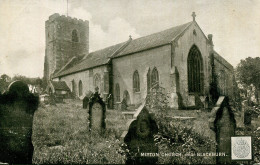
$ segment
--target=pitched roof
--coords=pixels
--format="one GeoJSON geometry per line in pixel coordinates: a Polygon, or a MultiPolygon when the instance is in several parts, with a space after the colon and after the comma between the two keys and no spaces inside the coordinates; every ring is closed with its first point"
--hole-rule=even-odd
{"type": "Polygon", "coordinates": [[[66,75],[85,70],[98,66],[106,64],[109,62],[110,58],[120,57],[121,56],[141,51],[160,46],[171,43],[174,39],[175,39],[190,26],[193,22],[188,22],[188,23],[178,26],[159,32],[146,36],[132,40],[129,40],[125,42],[121,43],[93,52],[88,55],[81,61],[77,64],[67,69],[57,73],[54,76],[54,78],[66,75]]]}
{"type": "Polygon", "coordinates": [[[232,65],[228,62],[221,56],[215,51],[214,52],[214,58],[217,60],[227,68],[231,71],[235,70],[234,69],[232,65]]]}
{"type": "Polygon", "coordinates": [[[105,64],[107,64],[109,61],[111,56],[115,53],[123,46],[128,42],[123,42],[100,50],[93,52],[90,53],[77,64],[65,70],[58,73],[59,74],[54,75],[54,77],[58,77],[61,76],[66,75],[84,70],[105,64]]]}
{"type": "Polygon", "coordinates": [[[188,23],[181,25],[159,32],[146,36],[139,38],[136,39],[131,41],[128,46],[119,53],[113,57],[117,57],[125,55],[130,54],[148,49],[168,44],[178,37],[181,33],[185,31],[185,29],[189,27],[193,22],[188,22],[188,23]]]}
{"type": "Polygon", "coordinates": [[[61,90],[70,91],[70,90],[66,83],[64,82],[66,81],[51,81],[51,83],[53,86],[55,90],[61,90]]]}

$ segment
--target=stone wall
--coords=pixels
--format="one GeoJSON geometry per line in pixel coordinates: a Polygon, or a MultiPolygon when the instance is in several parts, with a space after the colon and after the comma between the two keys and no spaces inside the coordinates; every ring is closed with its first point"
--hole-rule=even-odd
{"type": "MultiPolygon", "coordinates": [[[[167,89],[170,89],[170,62],[171,46],[169,45],[164,46],[136,53],[122,57],[113,59],[112,61],[113,67],[113,74],[114,94],[115,92],[115,84],[119,83],[120,89],[120,98],[122,101],[124,91],[127,90],[130,96],[130,100],[131,104],[137,104],[141,103],[146,95],[147,91],[147,74],[150,67],[150,72],[152,72],[153,68],[156,67],[158,71],[159,75],[159,85],[167,89]],[[140,84],[140,92],[134,92],[133,85],[133,73],[137,70],[139,74],[140,84]]],[[[116,100],[116,98],[113,99],[116,100]]]]}
{"type": "Polygon", "coordinates": [[[194,106],[195,104],[195,100],[194,95],[189,94],[188,91],[188,83],[187,60],[190,49],[193,45],[196,45],[201,53],[203,59],[204,81],[204,94],[205,96],[208,92],[209,86],[209,71],[208,67],[209,61],[209,55],[210,49],[209,45],[205,36],[197,24],[192,24],[190,28],[188,28],[184,34],[178,39],[173,43],[172,48],[173,46],[172,59],[172,65],[176,67],[179,73],[179,81],[180,83],[179,90],[184,106],[194,106]]]}
{"type": "Polygon", "coordinates": [[[72,92],[72,82],[74,79],[75,85],[76,92],[75,90],[76,96],[78,96],[79,98],[79,83],[80,79],[82,81],[83,97],[80,97],[82,99],[88,91],[92,91],[94,94],[95,89],[94,84],[94,76],[97,74],[99,74],[101,78],[101,80],[99,88],[99,92],[101,93],[101,97],[103,97],[105,92],[104,87],[104,75],[107,70],[108,66],[102,66],[87,70],[69,75],[60,78],[60,81],[65,81],[68,86],[72,92]]]}
{"type": "Polygon", "coordinates": [[[63,15],[61,16],[58,14],[52,14],[49,18],[45,23],[45,34],[46,38],[45,61],[44,75],[48,80],[52,73],[58,70],[62,67],[74,56],[78,57],[82,57],[87,54],[88,54],[89,50],[89,22],[87,21],[79,20],[75,18],[67,17],[63,15]],[[77,34],[78,41],[72,40],[72,33],[74,29],[77,34]]]}

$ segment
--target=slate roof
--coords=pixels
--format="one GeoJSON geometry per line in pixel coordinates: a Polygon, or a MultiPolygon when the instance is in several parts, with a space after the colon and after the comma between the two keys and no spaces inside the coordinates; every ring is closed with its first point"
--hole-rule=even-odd
{"type": "Polygon", "coordinates": [[[70,90],[66,83],[64,82],[66,81],[51,81],[52,84],[55,90],[59,90],[70,91],[70,90]]]}
{"type": "Polygon", "coordinates": [[[175,40],[178,36],[188,28],[193,22],[188,22],[188,23],[178,26],[159,32],[146,36],[114,45],[97,51],[93,52],[88,55],[81,61],[77,64],[63,71],[59,72],[54,75],[54,78],[74,73],[98,66],[106,64],[109,62],[110,58],[115,58],[126,55],[156,47],[168,44],[175,40]]]}
{"type": "Polygon", "coordinates": [[[188,22],[188,23],[181,25],[159,32],[133,40],[129,43],[129,45],[118,54],[113,57],[117,57],[125,55],[130,54],[141,51],[160,46],[167,44],[168,44],[178,37],[181,33],[185,31],[185,29],[189,27],[193,22],[188,22]]]}
{"type": "Polygon", "coordinates": [[[220,62],[227,68],[231,71],[235,70],[234,69],[232,65],[228,62],[221,56],[215,51],[214,52],[214,58],[220,62]]]}
{"type": "Polygon", "coordinates": [[[105,64],[107,64],[109,61],[111,56],[119,49],[125,44],[128,42],[123,42],[100,50],[93,52],[90,53],[77,64],[65,70],[58,73],[59,74],[54,75],[54,77],[58,77],[63,75],[67,75],[73,73],[81,71],[98,66],[105,64]]]}

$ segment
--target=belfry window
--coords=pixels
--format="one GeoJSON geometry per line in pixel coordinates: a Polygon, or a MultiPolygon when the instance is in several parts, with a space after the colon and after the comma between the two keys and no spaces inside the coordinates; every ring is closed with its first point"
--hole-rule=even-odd
{"type": "Polygon", "coordinates": [[[72,32],[72,41],[74,42],[78,42],[79,40],[78,35],[76,30],[74,29],[72,32]]]}
{"type": "Polygon", "coordinates": [[[140,92],[140,81],[138,71],[136,70],[133,75],[133,86],[134,92],[140,92]]]}
{"type": "Polygon", "coordinates": [[[188,66],[188,91],[191,93],[202,93],[203,89],[204,74],[203,73],[203,62],[201,54],[198,48],[194,44],[190,50],[188,56],[188,62],[187,60],[188,66]]]}

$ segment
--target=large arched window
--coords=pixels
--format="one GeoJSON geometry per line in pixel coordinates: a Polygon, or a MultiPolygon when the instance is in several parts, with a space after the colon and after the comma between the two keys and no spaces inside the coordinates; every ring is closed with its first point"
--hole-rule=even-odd
{"type": "Polygon", "coordinates": [[[138,71],[136,70],[133,75],[133,86],[134,92],[140,92],[140,83],[138,71]]]}
{"type": "Polygon", "coordinates": [[[101,78],[100,74],[95,74],[94,77],[94,90],[97,86],[99,89],[100,92],[101,90],[100,91],[101,85],[101,78]]]}
{"type": "Polygon", "coordinates": [[[115,90],[116,102],[120,102],[120,87],[118,83],[117,83],[115,87],[115,90]]]}
{"type": "Polygon", "coordinates": [[[154,87],[158,85],[159,85],[159,76],[157,68],[154,68],[152,71],[151,79],[151,83],[152,87],[154,87]]]}
{"type": "Polygon", "coordinates": [[[72,32],[72,41],[74,42],[78,42],[79,40],[78,35],[76,30],[74,29],[72,32]]]}
{"type": "Polygon", "coordinates": [[[192,46],[189,52],[188,57],[188,62],[187,60],[188,66],[188,91],[191,93],[202,93],[203,89],[203,80],[204,82],[203,73],[203,62],[201,54],[196,45],[192,46]]]}
{"type": "Polygon", "coordinates": [[[82,88],[83,84],[82,86],[82,81],[80,79],[78,87],[79,89],[79,96],[82,96],[83,92],[82,91],[83,86],[82,88]]]}

